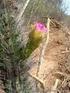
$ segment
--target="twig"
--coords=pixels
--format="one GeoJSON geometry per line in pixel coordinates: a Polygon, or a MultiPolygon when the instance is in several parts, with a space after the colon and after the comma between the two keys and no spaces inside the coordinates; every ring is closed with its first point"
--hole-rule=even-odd
{"type": "Polygon", "coordinates": [[[31,0],[27,0],[25,4],[19,14],[16,19],[17,23],[21,20],[21,18],[27,7],[30,1],[31,0]]]}
{"type": "Polygon", "coordinates": [[[70,78],[70,75],[62,72],[56,72],[53,74],[58,74],[63,76],[68,77],[70,78]]]}
{"type": "Polygon", "coordinates": [[[60,52],[63,54],[68,53],[70,53],[70,51],[68,50],[60,52]]]}
{"type": "Polygon", "coordinates": [[[56,27],[59,26],[57,27],[61,27],[63,25],[58,22],[58,21],[51,17],[45,16],[42,17],[46,19],[49,18],[50,18],[52,24],[56,27]]]}
{"type": "Polygon", "coordinates": [[[54,86],[52,88],[50,93],[55,93],[59,82],[59,79],[56,79],[54,86]]]}
{"type": "Polygon", "coordinates": [[[31,12],[30,18],[27,24],[27,27],[29,25],[32,17],[36,12],[37,11],[39,7],[39,3],[42,1],[40,0],[37,1],[38,5],[37,3],[36,7],[34,11],[34,7],[36,2],[35,1],[31,12]]]}
{"type": "Polygon", "coordinates": [[[35,76],[30,73],[28,73],[29,75],[30,76],[40,83],[42,87],[43,89],[44,87],[44,82],[36,76],[35,76]]]}
{"type": "Polygon", "coordinates": [[[45,41],[43,41],[42,45],[43,43],[41,50],[39,59],[37,71],[36,75],[38,76],[38,75],[40,68],[42,61],[43,63],[43,58],[45,53],[46,47],[48,43],[49,39],[49,31],[50,19],[48,18],[47,24],[48,32],[47,32],[45,41]]]}

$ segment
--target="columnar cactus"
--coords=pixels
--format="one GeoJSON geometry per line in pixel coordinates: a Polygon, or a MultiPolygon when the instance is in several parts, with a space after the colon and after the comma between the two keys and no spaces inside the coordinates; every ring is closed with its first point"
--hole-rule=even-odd
{"type": "Polygon", "coordinates": [[[24,50],[25,58],[29,57],[32,52],[38,47],[42,40],[43,36],[47,31],[47,29],[45,25],[42,23],[38,22],[33,25],[32,26],[32,31],[30,32],[28,41],[24,50]]]}

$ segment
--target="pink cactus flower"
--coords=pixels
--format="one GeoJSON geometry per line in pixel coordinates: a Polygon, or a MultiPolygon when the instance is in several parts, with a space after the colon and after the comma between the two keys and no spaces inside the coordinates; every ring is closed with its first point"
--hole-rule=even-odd
{"type": "Polygon", "coordinates": [[[38,22],[36,23],[35,24],[35,29],[38,31],[43,32],[47,32],[48,31],[47,27],[42,23],[38,22]]]}

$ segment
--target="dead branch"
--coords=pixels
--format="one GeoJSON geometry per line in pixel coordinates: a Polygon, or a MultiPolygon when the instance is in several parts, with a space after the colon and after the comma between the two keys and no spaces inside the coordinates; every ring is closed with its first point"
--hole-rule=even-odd
{"type": "Polygon", "coordinates": [[[21,20],[22,16],[24,13],[30,1],[31,0],[27,0],[25,4],[19,14],[16,19],[17,23],[21,20]]]}
{"type": "Polygon", "coordinates": [[[44,60],[43,58],[45,53],[46,48],[49,41],[49,35],[50,23],[50,19],[48,17],[47,26],[48,31],[46,35],[45,40],[42,41],[42,46],[39,59],[37,71],[36,75],[37,75],[38,78],[38,75],[40,68],[41,65],[44,60]]]}
{"type": "Polygon", "coordinates": [[[54,73],[54,75],[57,75],[58,74],[67,78],[70,78],[70,74],[67,74],[63,72],[58,72],[60,71],[54,73]]]}
{"type": "Polygon", "coordinates": [[[35,76],[28,72],[28,75],[31,77],[39,83],[41,84],[42,88],[44,88],[44,81],[43,81],[36,76],[35,76]]]}
{"type": "Polygon", "coordinates": [[[51,17],[46,16],[42,17],[46,19],[50,18],[51,24],[58,28],[61,28],[62,27],[62,23],[61,25],[58,21],[51,17]]]}
{"type": "Polygon", "coordinates": [[[57,89],[58,84],[60,80],[58,79],[56,79],[54,86],[52,88],[50,93],[55,93],[55,92],[57,89]]]}

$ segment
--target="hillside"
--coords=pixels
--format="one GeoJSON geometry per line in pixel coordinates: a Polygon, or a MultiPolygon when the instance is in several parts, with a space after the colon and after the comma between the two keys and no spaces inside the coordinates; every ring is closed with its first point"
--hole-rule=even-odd
{"type": "Polygon", "coordinates": [[[0,61],[0,93],[70,93],[70,29],[69,27],[70,23],[70,19],[69,21],[70,16],[66,16],[63,11],[60,11],[61,0],[56,0],[56,2],[53,1],[55,0],[45,0],[45,2],[44,2],[41,0],[40,2],[36,0],[36,1],[27,0],[28,1],[26,5],[26,0],[8,0],[4,1],[6,2],[1,1],[0,11],[1,9],[0,18],[0,61]],[[49,30],[49,40],[47,45],[46,48],[44,56],[42,56],[44,60],[43,61],[39,66],[40,66],[38,73],[38,75],[37,76],[38,65],[40,60],[41,50],[42,50],[41,47],[44,46],[42,43],[34,50],[33,50],[29,56],[26,56],[29,54],[28,52],[24,50],[26,47],[27,43],[29,39],[29,34],[32,29],[31,30],[31,25],[35,23],[36,22],[40,21],[46,25],[48,19],[49,18],[51,20],[51,22],[49,30]],[[46,16],[48,16],[49,17],[47,18],[46,16]],[[59,7],[56,6],[58,5],[59,7]],[[28,54],[24,54],[27,53],[28,53],[28,54]],[[4,11],[4,15],[3,13],[4,11]],[[15,29],[14,27],[15,25],[15,29]]]}
{"type": "MultiPolygon", "coordinates": [[[[55,27],[51,27],[50,32],[50,37],[48,45],[45,52],[44,59],[45,60],[44,63],[41,64],[39,74],[39,79],[43,81],[45,90],[46,91],[45,93],[49,90],[51,90],[55,84],[57,78],[59,81],[59,83],[57,84],[55,89],[61,92],[58,93],[69,93],[70,90],[69,89],[70,85],[69,87],[69,83],[70,67],[70,62],[69,64],[70,58],[70,42],[69,44],[70,40],[70,35],[69,30],[65,27],[63,26],[59,28],[55,27]]],[[[40,51],[40,49],[38,49],[31,55],[33,56],[30,61],[29,63],[30,69],[28,72],[34,77],[36,77],[36,75],[38,63],[40,51]]],[[[36,93],[38,92],[34,92],[32,93],[36,93]]],[[[42,93],[41,90],[40,93],[42,93]]],[[[34,86],[35,88],[35,85],[34,86]]]]}

